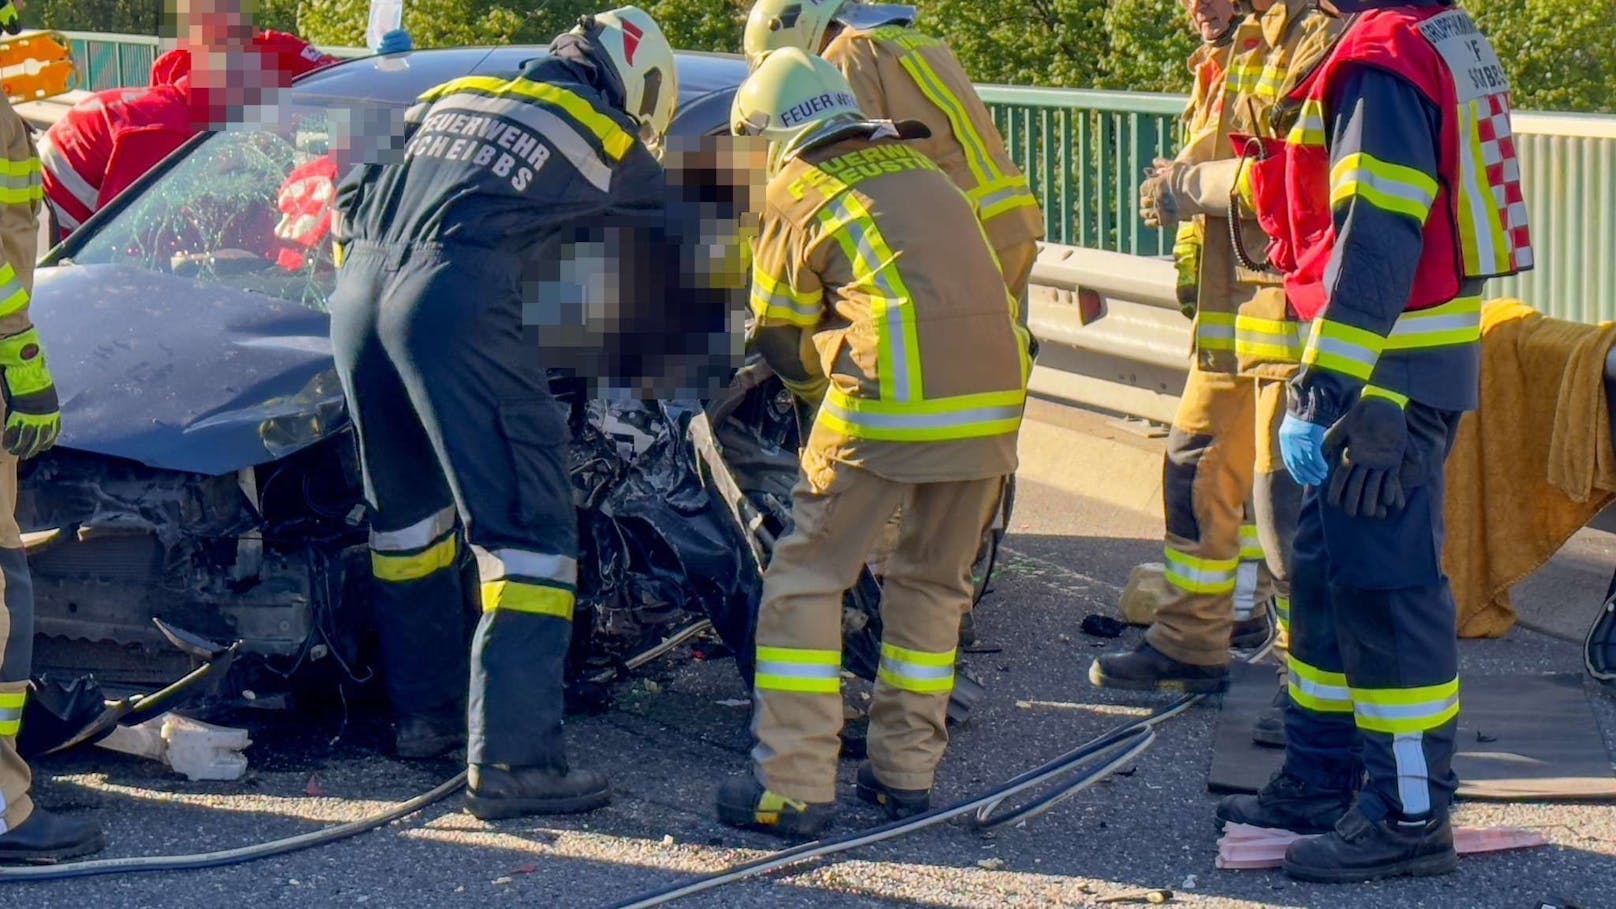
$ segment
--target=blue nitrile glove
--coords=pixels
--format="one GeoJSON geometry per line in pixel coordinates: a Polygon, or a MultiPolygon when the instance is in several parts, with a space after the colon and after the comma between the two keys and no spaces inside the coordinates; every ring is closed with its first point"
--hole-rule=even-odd
{"type": "Polygon", "coordinates": [[[1328,467],[1322,450],[1327,427],[1305,421],[1287,412],[1278,431],[1281,456],[1288,471],[1296,482],[1305,486],[1321,486],[1328,477],[1328,467]]]}
{"type": "Polygon", "coordinates": [[[405,29],[395,29],[383,34],[375,51],[379,55],[385,55],[413,51],[413,40],[405,29]]]}

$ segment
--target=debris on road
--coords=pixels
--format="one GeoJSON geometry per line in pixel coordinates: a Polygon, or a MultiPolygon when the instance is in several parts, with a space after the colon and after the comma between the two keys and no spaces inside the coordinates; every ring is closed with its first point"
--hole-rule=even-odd
{"type": "Polygon", "coordinates": [[[166,713],[134,726],[117,726],[107,736],[96,743],[98,747],[161,762],[192,780],[233,781],[241,778],[247,767],[247,757],[241,752],[252,743],[246,730],[209,724],[172,713],[166,713]]]}
{"type": "Polygon", "coordinates": [[[1105,638],[1115,638],[1120,637],[1126,627],[1125,623],[1112,617],[1096,614],[1090,614],[1084,618],[1080,626],[1082,632],[1091,636],[1105,638]]]}
{"type": "Polygon", "coordinates": [[[1160,888],[1133,890],[1098,898],[1095,902],[1104,904],[1119,903],[1140,903],[1163,904],[1173,899],[1173,891],[1160,888]]]}
{"type": "MultiPolygon", "coordinates": [[[[1287,847],[1304,836],[1288,831],[1238,824],[1228,824],[1218,842],[1219,852],[1215,867],[1228,870],[1270,869],[1282,866],[1287,847]]],[[[1540,832],[1514,827],[1455,827],[1454,832],[1455,847],[1461,855],[1540,847],[1548,844],[1546,839],[1540,832]]]]}
{"type": "Polygon", "coordinates": [[[986,870],[994,871],[1001,870],[1006,867],[1006,863],[1003,859],[996,857],[983,859],[976,862],[977,866],[986,870]]]}

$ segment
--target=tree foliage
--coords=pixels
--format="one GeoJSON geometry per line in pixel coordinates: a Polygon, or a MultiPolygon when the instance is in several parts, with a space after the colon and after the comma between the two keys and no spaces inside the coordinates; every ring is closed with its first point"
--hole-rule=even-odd
{"type": "MultiPolygon", "coordinates": [[[[977,82],[1181,92],[1189,89],[1185,60],[1196,42],[1178,0],[906,0],[920,9],[922,28],[948,40],[977,82]]],[[[1518,108],[1616,112],[1616,3],[1605,0],[1462,0],[1493,40],[1514,84],[1518,108]]],[[[404,22],[418,47],[520,43],[545,44],[584,13],[612,5],[619,0],[405,0],[404,22]]],[[[172,35],[163,11],[173,0],[29,0],[23,18],[32,27],[172,35]]],[[[661,23],[675,45],[690,50],[737,51],[749,0],[639,0],[661,23]]],[[[363,0],[259,0],[259,24],[298,33],[320,45],[361,46],[369,5],[363,0]]]]}

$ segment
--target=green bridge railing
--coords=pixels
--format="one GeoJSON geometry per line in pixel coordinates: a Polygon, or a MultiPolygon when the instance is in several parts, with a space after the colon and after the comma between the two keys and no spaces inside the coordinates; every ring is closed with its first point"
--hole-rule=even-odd
{"type": "MultiPolygon", "coordinates": [[[[1049,242],[1148,256],[1167,254],[1172,239],[1144,225],[1138,214],[1137,185],[1155,156],[1171,156],[1177,142],[1177,120],[1186,98],[1170,95],[989,85],[980,88],[1014,157],[1025,169],[1044,208],[1049,242]]],[[[1489,295],[1517,296],[1551,315],[1582,321],[1616,320],[1616,116],[1518,113],[1514,119],[1538,267],[1524,276],[1489,283],[1489,295]]],[[[77,87],[91,90],[146,83],[158,46],[157,37],[67,31],[79,72],[77,87]]],[[[363,48],[325,48],[340,57],[365,54],[363,48]]]]}

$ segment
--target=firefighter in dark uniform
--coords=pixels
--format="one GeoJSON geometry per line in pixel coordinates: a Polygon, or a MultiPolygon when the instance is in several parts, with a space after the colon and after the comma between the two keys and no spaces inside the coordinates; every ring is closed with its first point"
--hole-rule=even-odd
{"type": "Polygon", "coordinates": [[[360,164],[339,184],[335,233],[343,259],[331,306],[335,356],[358,434],[368,506],[378,628],[388,691],[401,724],[465,730],[469,764],[468,809],[480,818],[590,810],[608,801],[607,780],[597,772],[569,769],[563,742],[563,689],[577,574],[576,517],[564,461],[565,421],[548,388],[538,340],[543,327],[523,321],[525,267],[546,260],[579,229],[659,212],[664,194],[664,172],[653,150],[671,121],[678,90],[673,52],[652,17],[636,7],[588,16],[552,44],[551,54],[513,75],[463,77],[430,89],[409,112],[402,161],[360,164]],[[462,586],[457,518],[476,561],[482,613],[471,649],[469,704],[460,657],[462,586]]]}
{"type": "Polygon", "coordinates": [[[1256,796],[1231,797],[1218,807],[1220,820],[1322,835],[1292,844],[1284,861],[1287,874],[1309,881],[1342,882],[1449,872],[1457,865],[1448,807],[1458,782],[1452,768],[1459,708],[1455,607],[1442,566],[1443,467],[1463,412],[1478,404],[1481,293],[1485,279],[1530,269],[1532,254],[1510,122],[1510,91],[1496,53],[1468,15],[1448,0],[1320,0],[1325,12],[1352,16],[1328,57],[1289,97],[1299,116],[1286,139],[1249,142],[1252,207],[1272,239],[1268,259],[1285,273],[1288,304],[1312,324],[1279,433],[1282,460],[1305,490],[1293,558],[1291,650],[1284,769],[1256,796]]]}

